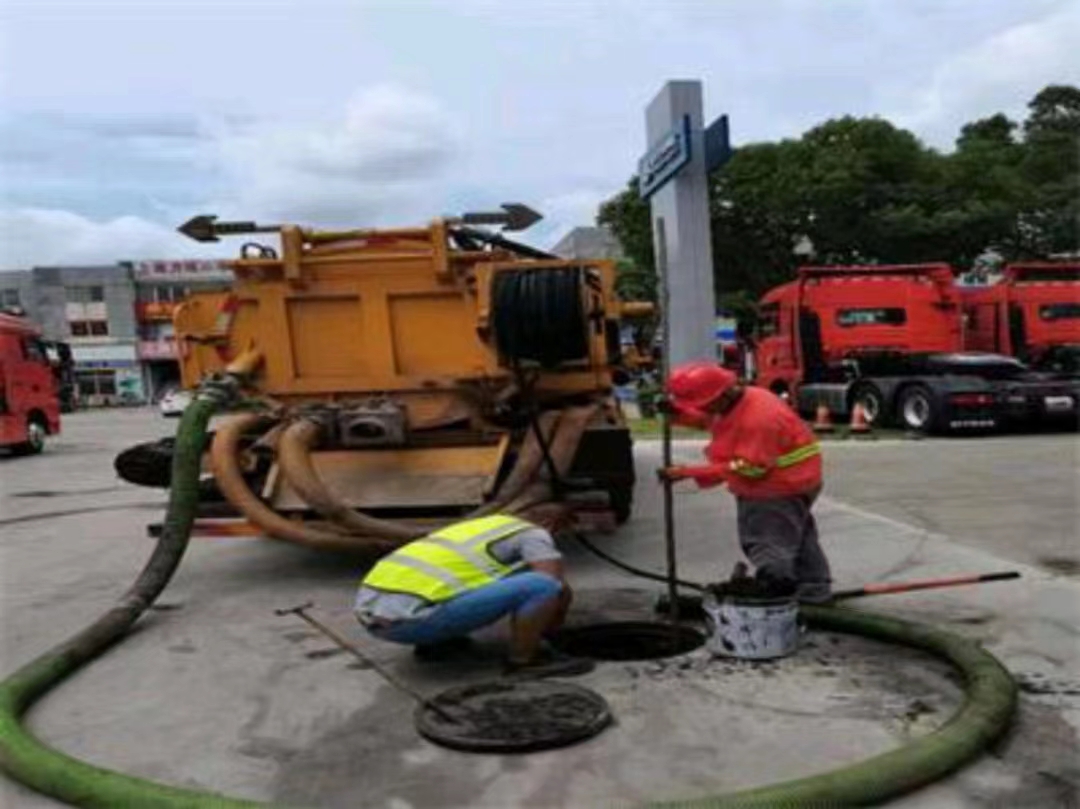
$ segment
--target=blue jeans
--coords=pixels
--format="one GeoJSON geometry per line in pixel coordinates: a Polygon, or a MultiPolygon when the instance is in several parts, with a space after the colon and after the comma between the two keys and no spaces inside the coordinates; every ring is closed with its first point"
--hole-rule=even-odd
{"type": "Polygon", "coordinates": [[[372,631],[373,635],[383,640],[409,645],[432,644],[463,636],[491,623],[510,613],[527,616],[558,596],[562,588],[561,582],[548,574],[528,571],[511,575],[472,591],[467,592],[439,605],[429,613],[417,619],[399,621],[389,626],[372,631]]]}

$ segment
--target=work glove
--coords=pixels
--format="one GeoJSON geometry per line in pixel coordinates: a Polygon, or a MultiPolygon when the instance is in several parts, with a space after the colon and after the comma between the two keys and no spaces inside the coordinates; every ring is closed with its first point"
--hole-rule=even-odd
{"type": "Polygon", "coordinates": [[[673,466],[669,467],[656,469],[657,479],[662,483],[668,482],[672,483],[687,479],[689,475],[685,468],[680,466],[673,466]]]}

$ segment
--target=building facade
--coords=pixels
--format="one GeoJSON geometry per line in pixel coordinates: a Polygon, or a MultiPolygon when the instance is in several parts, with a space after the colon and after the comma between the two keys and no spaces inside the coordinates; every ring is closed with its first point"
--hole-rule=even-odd
{"type": "Polygon", "coordinates": [[[575,227],[555,244],[551,252],[562,259],[620,259],[624,257],[622,245],[606,226],[575,227]]]}
{"type": "Polygon", "coordinates": [[[172,330],[172,314],[179,301],[192,290],[229,287],[232,273],[218,262],[188,261],[146,261],[94,266],[36,267],[30,270],[0,272],[0,308],[18,308],[42,328],[46,338],[71,344],[79,407],[142,403],[155,400],[168,388],[179,384],[178,356],[172,330]]]}
{"type": "Polygon", "coordinates": [[[135,290],[135,314],[137,326],[137,354],[143,371],[143,382],[148,398],[154,401],[170,388],[179,386],[180,378],[178,350],[174,335],[172,317],[177,305],[191,292],[201,290],[228,289],[233,277],[231,271],[218,261],[186,261],[142,261],[127,264],[135,290]]]}

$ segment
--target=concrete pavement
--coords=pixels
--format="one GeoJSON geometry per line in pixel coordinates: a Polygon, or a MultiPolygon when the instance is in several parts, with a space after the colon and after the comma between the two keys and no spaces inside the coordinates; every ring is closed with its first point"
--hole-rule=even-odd
{"type": "MultiPolygon", "coordinates": [[[[313,599],[323,616],[425,693],[498,673],[500,631],[485,634],[482,659],[470,664],[420,665],[404,650],[361,636],[348,610],[360,570],[354,562],[270,542],[198,539],[155,611],[127,641],[48,696],[31,721],[43,738],[71,755],[153,779],[257,799],[324,807],[589,806],[621,800],[691,797],[811,774],[882,751],[939,725],[962,696],[948,671],[922,655],[839,636],[814,636],[796,657],[765,665],[710,662],[703,651],[672,661],[603,664],[581,682],[605,695],[618,722],[598,738],[572,749],[517,757],[475,756],[437,748],[414,735],[410,703],[296,619],[276,617],[273,609],[313,599]]],[[[1078,799],[1077,731],[1080,726],[1080,584],[1054,570],[1016,563],[992,541],[984,548],[959,507],[929,530],[869,502],[864,476],[925,463],[930,442],[882,444],[828,447],[831,484],[817,511],[838,584],[1015,568],[1025,575],[1020,582],[881,598],[860,606],[940,624],[983,641],[1022,680],[1022,711],[1015,731],[1001,748],[960,774],[896,804],[910,807],[1067,806],[1078,799]]],[[[64,437],[42,457],[2,461],[3,670],[9,670],[86,624],[134,578],[150,547],[142,528],[156,517],[161,494],[114,481],[110,457],[127,444],[175,427],[145,410],[69,416],[64,437]],[[131,507],[29,519],[52,512],[108,508],[121,503],[131,507]]],[[[733,503],[724,492],[685,489],[677,494],[680,566],[687,578],[707,580],[724,577],[736,559],[733,503]]],[[[565,547],[578,596],[575,621],[643,616],[659,588],[613,570],[572,544],[565,547]]],[[[598,539],[605,549],[636,564],[662,570],[659,494],[651,479],[659,446],[641,442],[637,516],[615,535],[598,539]]],[[[1031,486],[1063,513],[1076,501],[1066,479],[1016,474],[1010,491],[1018,501],[1031,486]]],[[[945,442],[929,456],[973,453],[969,465],[974,480],[999,468],[966,442],[945,442]]],[[[0,794],[13,808],[55,805],[4,781],[0,794]]],[[[987,498],[980,519],[1006,521],[1013,500],[987,498]]],[[[950,498],[941,479],[923,476],[927,497],[950,498]]],[[[1022,459],[1042,451],[1036,443],[1015,446],[1022,459]]],[[[1071,437],[1031,436],[1015,441],[1074,441],[1071,437]]],[[[695,447],[681,444],[678,451],[694,458],[695,447]]]]}

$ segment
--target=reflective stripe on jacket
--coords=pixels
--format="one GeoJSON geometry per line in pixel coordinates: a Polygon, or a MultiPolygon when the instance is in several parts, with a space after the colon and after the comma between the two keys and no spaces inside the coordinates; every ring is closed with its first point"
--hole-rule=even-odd
{"type": "Polygon", "coordinates": [[[734,495],[750,499],[796,496],[810,493],[820,488],[822,481],[821,451],[813,433],[790,407],[771,392],[757,387],[748,387],[740,399],[728,413],[712,419],[710,425],[712,439],[705,452],[710,465],[689,470],[701,486],[726,483],[734,495]]]}
{"type": "Polygon", "coordinates": [[[505,565],[488,552],[492,544],[534,527],[532,523],[510,516],[496,515],[456,523],[403,546],[378,562],[363,580],[363,585],[376,590],[414,595],[431,603],[438,603],[491,583],[517,570],[520,566],[505,565]]]}

